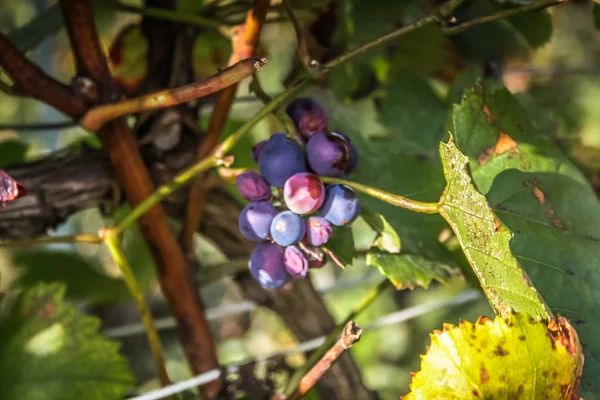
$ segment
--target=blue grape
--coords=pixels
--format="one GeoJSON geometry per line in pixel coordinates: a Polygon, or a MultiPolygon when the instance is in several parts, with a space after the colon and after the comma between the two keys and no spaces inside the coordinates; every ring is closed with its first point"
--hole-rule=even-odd
{"type": "Polygon", "coordinates": [[[302,251],[295,246],[289,246],[285,248],[284,255],[284,265],[287,272],[292,276],[296,278],[305,277],[307,273],[309,266],[308,260],[302,252],[302,251]]]}
{"type": "Polygon", "coordinates": [[[309,244],[313,246],[321,246],[327,243],[327,241],[331,238],[333,230],[331,224],[326,218],[313,216],[309,218],[306,222],[306,228],[305,241],[309,244]]]}
{"type": "Polygon", "coordinates": [[[260,174],[268,181],[270,185],[282,188],[288,178],[297,173],[306,171],[306,165],[303,151],[297,144],[286,138],[284,134],[278,133],[273,135],[265,147],[262,149],[259,160],[259,166],[260,174]]]}
{"type": "Polygon", "coordinates": [[[325,201],[321,209],[321,215],[334,225],[341,226],[351,222],[356,219],[360,212],[360,203],[353,190],[349,187],[335,184],[337,185],[332,185],[327,188],[325,201]]]}
{"type": "Polygon", "coordinates": [[[350,143],[340,134],[332,132],[330,133],[318,133],[311,137],[307,144],[306,149],[308,163],[311,169],[319,175],[343,178],[345,175],[345,171],[351,166],[351,153],[352,151],[350,143]]]}
{"type": "Polygon", "coordinates": [[[288,105],[286,111],[296,126],[301,135],[307,138],[309,138],[317,133],[326,131],[328,127],[328,121],[325,110],[323,108],[318,102],[310,98],[298,98],[288,105]]]}
{"type": "Polygon", "coordinates": [[[278,244],[282,246],[289,246],[297,243],[304,237],[306,228],[304,220],[298,215],[290,211],[283,211],[274,217],[271,224],[270,231],[272,239],[278,244]]]}
{"type": "Polygon", "coordinates": [[[248,239],[252,241],[259,241],[267,239],[269,236],[271,223],[276,215],[277,211],[274,206],[267,202],[262,201],[260,202],[254,202],[247,205],[240,214],[238,223],[241,233],[248,239]]]}
{"type": "Polygon", "coordinates": [[[271,289],[283,286],[291,278],[286,269],[284,263],[284,249],[276,244],[265,242],[257,245],[251,255],[249,263],[249,270],[254,279],[263,287],[271,289]]]}
{"type": "Polygon", "coordinates": [[[242,197],[249,201],[255,201],[269,200],[271,196],[271,190],[269,184],[263,177],[252,171],[248,171],[237,176],[236,181],[236,186],[238,191],[242,197]]]}
{"type": "Polygon", "coordinates": [[[308,173],[297,173],[289,178],[285,183],[283,195],[286,206],[295,213],[300,215],[307,214],[317,211],[323,203],[325,196],[325,188],[322,182],[316,175],[308,173]]]}

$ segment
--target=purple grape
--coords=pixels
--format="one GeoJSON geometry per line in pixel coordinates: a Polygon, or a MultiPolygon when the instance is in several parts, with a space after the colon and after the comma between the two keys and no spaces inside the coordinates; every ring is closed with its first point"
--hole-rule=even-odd
{"type": "Polygon", "coordinates": [[[267,239],[269,236],[271,223],[277,214],[277,211],[274,206],[267,202],[262,201],[260,202],[254,202],[247,205],[240,214],[238,223],[241,233],[248,239],[252,241],[259,241],[267,239]]]}
{"type": "Polygon", "coordinates": [[[253,160],[258,163],[260,156],[261,152],[267,144],[269,142],[265,140],[258,143],[253,147],[251,151],[253,160]]]}
{"type": "Polygon", "coordinates": [[[301,135],[307,138],[309,138],[317,133],[326,131],[328,127],[328,121],[325,110],[323,108],[318,102],[310,98],[298,98],[288,105],[286,111],[296,126],[301,135]]]}
{"type": "Polygon", "coordinates": [[[305,277],[307,273],[309,267],[309,263],[307,259],[301,251],[295,246],[289,246],[285,248],[284,255],[284,265],[287,272],[292,276],[296,278],[305,277]]]}
{"type": "Polygon", "coordinates": [[[255,201],[269,200],[271,196],[271,190],[269,184],[263,177],[252,171],[248,171],[237,176],[236,181],[236,186],[238,191],[243,198],[249,201],[255,201]]]}
{"type": "Polygon", "coordinates": [[[360,203],[353,190],[349,187],[335,184],[337,185],[332,185],[327,188],[325,201],[321,209],[321,215],[334,225],[341,226],[351,222],[360,214],[360,203]]]}
{"type": "Polygon", "coordinates": [[[326,260],[325,253],[320,247],[315,247],[307,245],[301,241],[298,245],[307,259],[309,264],[309,268],[320,268],[326,264],[326,260]]]}
{"type": "Polygon", "coordinates": [[[313,246],[321,246],[327,243],[327,241],[331,238],[333,230],[330,222],[322,217],[318,217],[314,216],[309,218],[306,222],[306,231],[305,238],[306,242],[313,246]]]}
{"type": "Polygon", "coordinates": [[[291,278],[284,265],[284,249],[276,244],[266,242],[258,244],[256,248],[252,252],[249,263],[249,270],[254,279],[263,287],[271,289],[283,286],[291,278]]]}
{"type": "Polygon", "coordinates": [[[316,175],[309,173],[297,173],[289,178],[284,185],[284,191],[283,195],[286,206],[295,213],[300,215],[307,214],[317,211],[323,203],[325,196],[325,188],[322,182],[316,175]]]}
{"type": "Polygon", "coordinates": [[[344,137],[350,145],[351,149],[349,164],[347,168],[344,172],[348,174],[352,173],[356,168],[358,166],[359,158],[359,154],[358,150],[354,144],[352,143],[350,138],[346,135],[342,133],[339,134],[344,137]]]}
{"type": "Polygon", "coordinates": [[[307,144],[306,149],[308,163],[312,170],[319,175],[343,178],[346,170],[351,166],[351,153],[352,151],[350,143],[340,134],[332,132],[330,133],[318,133],[311,137],[307,144]]]}
{"type": "Polygon", "coordinates": [[[282,246],[290,246],[296,244],[304,237],[306,228],[304,220],[298,215],[290,211],[283,211],[275,216],[271,222],[270,231],[272,239],[278,244],[282,246]]]}
{"type": "Polygon", "coordinates": [[[278,133],[273,135],[261,152],[259,160],[259,167],[260,173],[271,185],[279,188],[283,187],[287,179],[297,173],[306,171],[306,167],[303,150],[297,144],[286,138],[284,134],[278,133]]]}

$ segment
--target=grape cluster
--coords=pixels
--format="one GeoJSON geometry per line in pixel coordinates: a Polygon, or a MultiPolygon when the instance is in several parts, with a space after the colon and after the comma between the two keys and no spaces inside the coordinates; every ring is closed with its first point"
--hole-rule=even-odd
{"type": "Polygon", "coordinates": [[[249,268],[253,277],[265,288],[278,288],[293,278],[305,277],[309,268],[319,268],[325,264],[325,255],[322,248],[333,235],[333,226],[341,226],[352,222],[360,213],[360,204],[352,188],[337,184],[325,185],[317,175],[342,178],[354,170],[358,162],[358,151],[345,134],[329,131],[326,113],[322,106],[311,98],[298,98],[285,109],[302,137],[304,148],[281,132],[273,134],[269,140],[258,143],[252,150],[252,157],[258,164],[260,174],[251,171],[240,174],[235,181],[240,195],[250,202],[242,211],[239,218],[239,229],[246,238],[252,241],[260,242],[251,254],[249,268]]]}

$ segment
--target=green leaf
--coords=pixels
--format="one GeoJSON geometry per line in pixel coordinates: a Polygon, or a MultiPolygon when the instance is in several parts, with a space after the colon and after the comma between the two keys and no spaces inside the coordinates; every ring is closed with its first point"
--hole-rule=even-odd
{"type": "Polygon", "coordinates": [[[456,107],[454,114],[454,133],[458,147],[469,157],[471,170],[476,184],[487,197],[490,204],[504,224],[515,233],[510,248],[551,309],[575,322],[584,350],[586,365],[582,379],[582,398],[594,398],[600,391],[600,344],[596,338],[600,327],[600,294],[596,288],[600,286],[600,203],[585,177],[558,148],[548,132],[538,131],[537,116],[532,118],[506,89],[490,92],[477,88],[467,93],[461,105],[456,107]],[[512,146],[506,146],[507,138],[511,138],[512,146]],[[499,153],[496,149],[506,150],[499,153]]]}
{"type": "Polygon", "coordinates": [[[515,29],[516,33],[522,37],[528,44],[532,48],[538,48],[548,43],[552,36],[553,30],[552,17],[547,10],[543,10],[535,12],[517,15],[506,19],[506,22],[510,24],[515,29]]]}
{"type": "Polygon", "coordinates": [[[123,280],[106,276],[93,261],[73,252],[50,250],[28,250],[15,253],[13,257],[13,262],[19,274],[15,284],[25,289],[34,285],[39,282],[47,283],[60,281],[65,283],[65,294],[68,299],[80,301],[88,301],[95,304],[106,304],[131,299],[123,280]]]}
{"type": "Polygon", "coordinates": [[[452,228],[471,266],[478,277],[483,289],[495,312],[506,319],[514,312],[522,313],[538,319],[546,319],[550,317],[549,310],[510,250],[509,244],[512,234],[498,223],[485,198],[475,187],[468,170],[468,158],[458,151],[453,139],[447,144],[440,144],[440,154],[444,168],[447,186],[440,200],[440,213],[452,228]]]}
{"type": "Polygon", "coordinates": [[[431,343],[426,354],[421,359],[421,370],[414,375],[410,386],[411,392],[402,398],[406,400],[488,399],[539,399],[554,400],[577,399],[583,359],[576,332],[566,319],[560,317],[549,325],[536,321],[525,315],[511,315],[507,322],[497,317],[494,321],[481,316],[475,324],[463,321],[457,326],[445,324],[442,331],[435,331],[430,335],[431,343]]]}
{"type": "Polygon", "coordinates": [[[63,303],[64,289],[60,284],[47,285],[40,284],[21,293],[16,303],[0,329],[0,398],[8,400],[34,399],[39,400],[70,399],[103,400],[122,399],[125,393],[134,387],[135,381],[130,371],[127,360],[119,354],[119,344],[105,339],[97,332],[101,322],[98,319],[78,313],[73,306],[63,303]]]}
{"type": "Polygon", "coordinates": [[[401,240],[394,228],[389,223],[384,216],[374,211],[367,207],[363,206],[361,210],[361,215],[367,224],[377,232],[377,236],[370,247],[376,247],[383,251],[390,253],[399,253],[401,248],[401,240]]]}
{"type": "Polygon", "coordinates": [[[14,139],[8,139],[0,142],[0,168],[4,168],[7,166],[14,165],[25,161],[29,145],[21,141],[14,139]]]}
{"type": "Polygon", "coordinates": [[[372,249],[368,251],[366,261],[368,265],[377,267],[383,275],[387,277],[397,290],[408,288],[413,289],[417,286],[428,288],[429,284],[434,280],[442,283],[446,283],[448,277],[452,274],[456,273],[456,270],[449,266],[438,262],[433,262],[424,258],[419,256],[392,254],[372,249]]]}
{"type": "MultiPolygon", "coordinates": [[[[444,35],[440,26],[430,24],[415,30],[397,39],[395,46],[396,46],[391,68],[394,73],[403,72],[409,72],[423,76],[430,76],[438,72],[451,68],[449,60],[449,51],[452,49],[450,40],[444,35]]],[[[398,92],[397,96],[403,95],[398,92]]]]}
{"type": "Polygon", "coordinates": [[[325,246],[329,251],[333,261],[341,267],[345,268],[353,265],[353,260],[358,256],[355,247],[354,240],[351,227],[346,226],[334,227],[332,236],[325,246]]]}
{"type": "Polygon", "coordinates": [[[594,24],[596,28],[596,29],[600,29],[600,4],[596,4],[598,3],[594,4],[594,24]]]}
{"type": "Polygon", "coordinates": [[[11,31],[8,35],[9,40],[22,52],[26,52],[34,48],[38,45],[46,38],[55,35],[63,25],[63,20],[59,5],[54,4],[39,14],[26,24],[11,31]]]}

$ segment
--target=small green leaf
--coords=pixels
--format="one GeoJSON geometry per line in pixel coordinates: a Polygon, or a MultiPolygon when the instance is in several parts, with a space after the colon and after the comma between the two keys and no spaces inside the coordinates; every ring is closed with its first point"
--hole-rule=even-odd
{"type": "Polygon", "coordinates": [[[25,161],[27,152],[29,148],[28,144],[18,140],[12,139],[0,141],[0,168],[4,168],[7,166],[14,165],[18,163],[25,161]]]}
{"type": "Polygon", "coordinates": [[[443,283],[445,283],[450,275],[457,272],[450,266],[437,262],[431,261],[419,256],[392,254],[371,249],[367,254],[367,264],[379,268],[382,274],[387,277],[394,286],[399,290],[407,288],[413,289],[417,286],[427,288],[433,280],[443,283]]]}
{"type": "Polygon", "coordinates": [[[362,206],[361,211],[361,215],[365,221],[378,233],[371,247],[376,247],[383,251],[391,253],[399,253],[401,248],[401,241],[398,234],[385,218],[384,216],[374,211],[367,207],[362,206]]]}
{"type": "Polygon", "coordinates": [[[538,319],[548,319],[552,314],[511,252],[509,245],[512,233],[501,225],[491,210],[485,198],[475,187],[468,169],[468,158],[458,150],[453,140],[447,144],[440,144],[440,154],[444,168],[447,186],[440,200],[440,213],[453,229],[470,264],[479,279],[483,289],[495,312],[504,318],[508,318],[513,311],[525,314],[538,319]]]}
{"type": "Polygon", "coordinates": [[[62,14],[58,4],[54,4],[39,14],[26,24],[11,31],[8,35],[9,40],[22,52],[26,52],[34,48],[46,38],[52,36],[57,33],[63,24],[62,14]]]}
{"type": "Polygon", "coordinates": [[[430,335],[431,343],[426,354],[421,359],[421,370],[414,375],[410,386],[411,392],[402,398],[406,400],[512,399],[538,399],[555,400],[578,399],[579,384],[583,363],[583,357],[577,334],[567,320],[561,317],[547,325],[522,314],[512,314],[507,322],[497,316],[494,321],[481,316],[475,324],[461,320],[458,326],[444,324],[443,331],[435,331],[430,335]]]}
{"type": "Polygon", "coordinates": [[[123,280],[110,277],[99,271],[98,266],[94,265],[93,261],[73,252],[50,250],[29,250],[15,253],[13,257],[13,263],[20,274],[16,281],[17,285],[22,288],[30,287],[39,282],[47,283],[60,281],[65,283],[65,293],[67,298],[72,300],[87,301],[96,304],[106,304],[131,299],[123,280]]]}
{"type": "Polygon", "coordinates": [[[64,287],[58,284],[39,284],[19,294],[15,305],[6,319],[1,323],[0,336],[0,398],[7,400],[33,399],[40,400],[68,399],[105,400],[122,399],[125,393],[132,389],[135,383],[126,359],[119,354],[119,344],[105,339],[98,332],[100,320],[77,312],[73,306],[63,303],[64,287]]]}
{"type": "Polygon", "coordinates": [[[353,261],[357,256],[351,227],[345,226],[341,227],[334,227],[333,234],[331,238],[325,246],[330,253],[332,260],[341,267],[345,268],[353,265],[353,261]]]}

